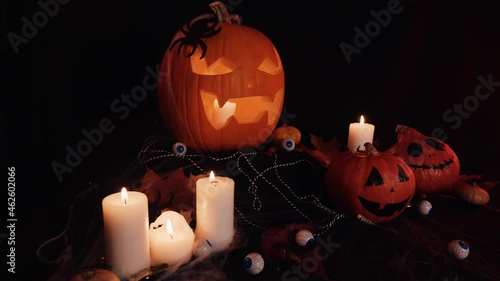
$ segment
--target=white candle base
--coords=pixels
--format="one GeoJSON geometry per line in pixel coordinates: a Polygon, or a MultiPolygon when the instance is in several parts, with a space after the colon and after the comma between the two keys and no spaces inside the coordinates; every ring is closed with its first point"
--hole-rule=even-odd
{"type": "Polygon", "coordinates": [[[373,143],[374,132],[375,126],[371,124],[367,123],[351,123],[349,127],[348,141],[347,146],[349,150],[360,150],[364,151],[365,149],[364,144],[368,142],[373,143]]]}
{"type": "Polygon", "coordinates": [[[235,232],[234,223],[234,181],[227,177],[215,177],[215,181],[211,183],[208,177],[199,179],[196,184],[196,226],[195,233],[196,239],[205,239],[211,242],[214,252],[227,250],[233,241],[235,232]]]}
{"type": "Polygon", "coordinates": [[[106,263],[110,266],[112,270],[121,280],[127,279],[134,274],[142,270],[150,267],[150,256],[148,203],[147,196],[140,192],[129,192],[126,205],[120,193],[111,194],[102,200],[104,229],[106,263]]]}

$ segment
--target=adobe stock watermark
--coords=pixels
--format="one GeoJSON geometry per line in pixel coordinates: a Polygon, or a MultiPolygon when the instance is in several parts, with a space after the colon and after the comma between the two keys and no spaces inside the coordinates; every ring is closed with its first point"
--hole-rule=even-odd
{"type": "MultiPolygon", "coordinates": [[[[52,161],[51,166],[59,182],[63,182],[63,174],[70,173],[83,162],[83,158],[91,154],[94,148],[98,146],[103,142],[105,135],[112,133],[116,128],[116,126],[111,118],[105,117],[100,120],[97,127],[89,130],[84,128],[81,132],[83,137],[75,146],[65,145],[66,155],[63,161],[52,161]]],[[[112,101],[110,105],[110,111],[117,115],[118,119],[122,121],[127,118],[132,110],[138,107],[140,102],[144,101],[148,96],[148,91],[152,91],[156,89],[164,76],[160,71],[160,64],[157,64],[155,68],[148,66],[144,67],[147,73],[142,79],[142,83],[132,88],[130,93],[122,93],[119,98],[112,101]]]]}
{"type": "MultiPolygon", "coordinates": [[[[256,157],[256,153],[264,151],[269,143],[272,142],[272,130],[269,128],[262,128],[256,136],[249,136],[246,141],[241,143],[238,149],[239,152],[245,155],[247,161],[252,161],[256,157]],[[243,147],[251,147],[244,150],[243,147]],[[271,137],[267,136],[271,135],[271,137]]],[[[225,170],[221,171],[218,171],[219,175],[224,176],[238,176],[241,172],[238,166],[238,161],[239,160],[235,159],[227,162],[225,170]]],[[[270,110],[269,114],[279,114],[279,118],[283,124],[289,124],[292,119],[296,118],[297,115],[288,113],[287,108],[283,107],[281,112],[273,112],[270,110]]]]}
{"type": "MultiPolygon", "coordinates": [[[[477,77],[478,82],[474,90],[474,94],[469,95],[463,99],[462,103],[455,103],[449,108],[445,110],[442,116],[444,122],[450,125],[453,130],[457,130],[462,124],[464,119],[469,118],[473,112],[477,111],[481,102],[484,102],[491,97],[491,94],[495,92],[498,87],[500,87],[500,80],[494,81],[493,78],[493,74],[489,73],[486,78],[481,75],[477,77]]],[[[448,137],[443,128],[437,127],[431,132],[431,136],[442,141],[446,141],[448,137]]]]}
{"type": "Polygon", "coordinates": [[[231,12],[244,1],[242,0],[227,0],[223,2],[228,12],[231,12]]]}
{"type": "Polygon", "coordinates": [[[339,243],[333,243],[331,240],[331,234],[326,237],[326,241],[320,237],[315,238],[317,245],[313,251],[313,255],[305,258],[301,261],[299,266],[294,264],[291,268],[283,273],[281,280],[284,281],[294,281],[307,280],[310,276],[310,274],[316,271],[319,267],[320,263],[325,261],[333,254],[335,250],[342,245],[339,243]]]}
{"type": "Polygon", "coordinates": [[[356,32],[353,38],[353,45],[342,41],[339,46],[348,64],[352,62],[352,55],[356,54],[360,54],[362,49],[366,48],[370,43],[372,39],[376,37],[381,33],[382,29],[388,26],[392,20],[392,16],[400,14],[403,10],[403,7],[399,0],[389,0],[387,4],[387,9],[382,9],[377,12],[375,10],[371,10],[370,13],[374,20],[369,21],[364,25],[363,31],[360,27],[356,26],[352,29],[356,32]]]}
{"type": "Polygon", "coordinates": [[[30,39],[33,39],[39,32],[39,30],[47,25],[49,21],[49,19],[55,17],[59,13],[61,5],[67,5],[71,0],[49,0],[45,1],[41,0],[37,2],[41,10],[36,11],[30,18],[24,16],[20,19],[23,23],[21,30],[21,34],[10,32],[6,35],[16,55],[19,53],[19,48],[21,44],[28,44],[30,39]]]}

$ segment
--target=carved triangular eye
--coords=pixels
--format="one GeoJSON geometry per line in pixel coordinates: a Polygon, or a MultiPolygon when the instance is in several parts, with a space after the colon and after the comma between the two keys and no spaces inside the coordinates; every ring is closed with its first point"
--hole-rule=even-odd
{"type": "Polygon", "coordinates": [[[409,180],[409,178],[406,173],[400,165],[396,165],[398,166],[398,182],[404,182],[409,180]]]}
{"type": "Polygon", "coordinates": [[[365,186],[382,185],[384,184],[382,177],[379,172],[375,167],[372,167],[372,169],[365,184],[365,186]]]}
{"type": "Polygon", "coordinates": [[[194,55],[190,57],[191,65],[193,73],[200,75],[221,75],[233,72],[237,68],[234,62],[227,58],[223,57],[219,57],[216,61],[210,62],[205,58],[200,59],[201,54],[199,54],[202,50],[197,49],[194,54],[194,55]]]}
{"type": "Polygon", "coordinates": [[[265,58],[261,63],[258,68],[261,71],[265,72],[269,74],[274,75],[281,73],[283,69],[280,58],[276,49],[274,49],[276,57],[274,58],[265,58]]]}

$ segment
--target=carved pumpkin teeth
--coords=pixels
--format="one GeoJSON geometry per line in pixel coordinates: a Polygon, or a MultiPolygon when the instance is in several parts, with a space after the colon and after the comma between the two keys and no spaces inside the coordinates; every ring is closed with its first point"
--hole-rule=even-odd
{"type": "Polygon", "coordinates": [[[228,102],[229,99],[219,98],[221,97],[215,97],[214,100],[213,104],[214,108],[224,108],[228,102]]]}
{"type": "Polygon", "coordinates": [[[268,111],[265,111],[262,115],[258,123],[258,126],[261,128],[266,128],[266,126],[270,123],[269,120],[269,115],[268,111]]]}
{"type": "Polygon", "coordinates": [[[389,217],[399,212],[402,212],[406,207],[411,199],[411,196],[402,201],[394,203],[387,203],[383,204],[376,202],[370,201],[358,195],[358,198],[363,206],[371,213],[377,216],[382,217],[389,217]]]}
{"type": "Polygon", "coordinates": [[[269,102],[269,97],[264,96],[233,98],[224,100],[219,98],[216,94],[205,90],[201,90],[201,98],[206,116],[212,126],[216,129],[220,129],[224,127],[230,117],[234,117],[238,124],[257,124],[264,127],[274,123],[279,117],[279,112],[270,112],[271,109],[276,107],[281,101],[284,93],[283,89],[275,94],[275,99],[269,102]],[[250,108],[253,110],[248,110],[250,108]]]}
{"type": "MultiPolygon", "coordinates": [[[[251,123],[261,127],[264,128],[267,126],[268,114],[266,111],[263,115],[262,113],[260,120],[257,122],[253,122],[251,123]]],[[[224,126],[229,126],[240,125],[242,124],[233,114],[232,116],[228,117],[225,123],[224,122],[224,126]]]]}
{"type": "Polygon", "coordinates": [[[433,170],[443,170],[451,167],[449,166],[454,163],[453,157],[449,159],[440,164],[436,164],[430,165],[414,163],[407,163],[410,167],[414,169],[433,170]]]}

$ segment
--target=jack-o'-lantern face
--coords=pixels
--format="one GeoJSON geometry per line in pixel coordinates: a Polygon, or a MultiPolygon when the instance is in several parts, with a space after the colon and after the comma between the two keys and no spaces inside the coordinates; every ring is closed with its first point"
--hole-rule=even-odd
{"type": "Polygon", "coordinates": [[[191,45],[178,43],[186,36],[186,31],[178,31],[171,43],[178,42],[177,49],[165,54],[160,71],[166,72],[166,79],[159,82],[158,94],[160,109],[164,121],[177,140],[185,143],[188,148],[200,152],[218,152],[259,146],[266,141],[278,123],[284,100],[284,72],[280,57],[272,42],[260,32],[252,28],[238,24],[219,23],[216,32],[209,36],[197,39],[195,48],[191,45]]]}
{"type": "Polygon", "coordinates": [[[456,181],[460,171],[460,164],[456,153],[445,143],[437,139],[424,135],[410,127],[399,125],[396,130],[398,134],[398,142],[388,149],[387,152],[400,156],[414,172],[417,182],[416,192],[421,194],[441,192],[451,187],[451,184],[456,181]]]}
{"type": "Polygon", "coordinates": [[[329,165],[326,174],[326,188],[330,199],[335,206],[348,214],[355,216],[360,215],[376,223],[387,222],[397,217],[405,210],[415,191],[415,178],[412,171],[400,157],[377,151],[371,146],[365,151],[343,151],[336,160],[329,165]]]}
{"type": "Polygon", "coordinates": [[[358,195],[358,199],[363,207],[370,213],[378,217],[391,217],[397,215],[403,211],[406,207],[413,194],[411,191],[411,187],[407,188],[405,184],[409,179],[409,177],[401,166],[397,165],[397,177],[395,172],[386,172],[383,177],[376,167],[372,167],[371,171],[366,182],[358,195]],[[404,190],[395,190],[400,188],[404,190]]]}
{"type": "Polygon", "coordinates": [[[263,52],[255,54],[253,59],[242,59],[240,52],[229,52],[217,58],[206,56],[200,59],[201,52],[198,48],[190,59],[192,70],[187,79],[193,81],[199,81],[198,98],[202,104],[205,117],[213,129],[219,130],[225,127],[231,118],[239,126],[249,125],[263,127],[271,126],[277,122],[280,112],[276,112],[275,108],[281,108],[284,98],[284,85],[280,83],[274,83],[273,80],[278,79],[284,73],[277,50],[273,48],[263,52]]]}

